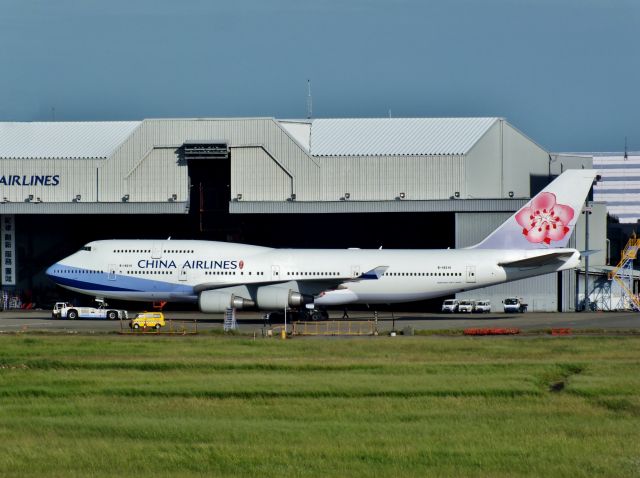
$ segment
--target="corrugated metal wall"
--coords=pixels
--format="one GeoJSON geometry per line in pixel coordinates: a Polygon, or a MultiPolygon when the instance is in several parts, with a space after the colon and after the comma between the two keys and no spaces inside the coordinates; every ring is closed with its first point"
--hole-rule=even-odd
{"type": "Polygon", "coordinates": [[[251,119],[163,120],[144,120],[106,160],[74,159],[2,160],[3,170],[22,176],[41,175],[56,175],[61,184],[55,187],[2,187],[3,196],[12,203],[22,202],[31,194],[47,204],[70,201],[79,195],[83,201],[118,204],[124,202],[133,203],[172,202],[187,203],[189,199],[188,165],[180,157],[179,148],[187,141],[222,141],[234,150],[231,159],[233,170],[230,200],[240,194],[264,201],[283,201],[296,194],[298,200],[314,201],[320,198],[320,170],[318,164],[273,118],[251,119]]]}
{"type": "Polygon", "coordinates": [[[38,197],[43,202],[70,202],[80,195],[82,201],[96,201],[96,171],[100,164],[104,163],[104,160],[52,159],[23,159],[19,160],[2,160],[2,176],[8,174],[19,175],[19,186],[2,187],[2,199],[14,203],[26,202],[30,194],[34,196],[34,202],[38,197]],[[22,185],[26,183],[34,183],[36,175],[42,179],[48,176],[49,185],[22,185]]]}
{"type": "Polygon", "coordinates": [[[466,187],[466,195],[470,198],[492,198],[509,197],[502,191],[502,183],[503,179],[502,170],[503,155],[502,150],[502,131],[504,120],[499,120],[485,133],[466,155],[465,179],[466,187]]]}
{"type": "Polygon", "coordinates": [[[179,164],[179,152],[176,147],[169,148],[154,148],[131,168],[124,177],[125,187],[129,192],[129,202],[143,202],[156,201],[160,202],[173,201],[174,194],[176,199],[188,197],[188,176],[187,167],[179,164]],[[162,180],[153,180],[157,178],[162,178],[162,180]]]}
{"type": "MultiPolygon", "coordinates": [[[[114,181],[114,178],[125,178],[141,159],[147,157],[154,148],[175,148],[180,146],[186,141],[219,141],[227,143],[231,148],[254,146],[262,148],[267,154],[260,157],[269,161],[259,161],[257,155],[251,161],[253,169],[242,172],[241,166],[233,166],[234,157],[231,158],[233,169],[240,175],[232,182],[231,197],[253,193],[252,189],[255,185],[253,176],[274,177],[273,157],[279,162],[282,169],[289,171],[293,178],[293,191],[300,200],[317,200],[319,196],[319,168],[315,161],[307,155],[303,148],[289,136],[275,120],[267,118],[251,119],[158,120],[145,120],[105,164],[101,176],[101,191],[104,191],[105,200],[120,201],[123,195],[128,194],[139,184],[135,181],[114,181]]],[[[145,180],[151,183],[170,180],[175,183],[169,186],[171,190],[185,191],[185,196],[177,198],[179,201],[187,200],[186,191],[179,186],[186,176],[186,164],[175,163],[176,168],[184,168],[185,172],[172,175],[168,178],[159,170],[152,170],[149,177],[139,176],[138,180],[145,180]]],[[[260,187],[267,197],[287,198],[291,195],[291,185],[286,183],[286,191],[282,190],[286,182],[278,180],[274,183],[265,183],[260,187]]],[[[239,153],[239,159],[245,163],[248,159],[244,153],[239,153]]]]}
{"type": "Polygon", "coordinates": [[[230,205],[230,212],[236,214],[307,214],[330,213],[396,213],[419,212],[479,212],[483,211],[487,212],[500,211],[507,209],[517,210],[527,202],[523,199],[473,200],[405,200],[356,201],[350,200],[320,201],[288,201],[284,202],[256,201],[233,201],[230,205]]]}
{"type": "Polygon", "coordinates": [[[550,158],[548,152],[534,142],[529,138],[509,124],[504,122],[502,133],[503,138],[504,170],[503,191],[505,195],[510,191],[514,192],[515,197],[530,197],[532,193],[530,179],[531,175],[549,177],[550,158]]]}
{"type": "Polygon", "coordinates": [[[471,246],[480,242],[511,216],[514,212],[496,212],[492,213],[456,213],[455,236],[456,248],[462,248],[471,246]]]}
{"type": "Polygon", "coordinates": [[[554,312],[558,310],[557,293],[557,274],[554,273],[493,286],[456,294],[456,298],[464,298],[473,300],[478,299],[490,299],[492,306],[492,311],[502,311],[502,301],[508,297],[522,297],[528,305],[528,311],[533,312],[554,312]]]}
{"type": "Polygon", "coordinates": [[[454,156],[413,156],[323,157],[315,158],[321,167],[320,177],[322,189],[321,200],[334,201],[344,197],[348,192],[351,200],[393,200],[400,197],[400,193],[404,193],[406,200],[449,199],[456,191],[464,195],[464,156],[454,156]]]}
{"type": "MultiPolygon", "coordinates": [[[[188,168],[186,162],[180,160],[178,148],[187,141],[220,141],[232,148],[232,171],[230,200],[240,194],[244,198],[259,201],[283,201],[295,194],[296,201],[335,201],[345,197],[346,192],[353,201],[392,201],[404,195],[404,200],[446,200],[458,193],[459,199],[495,198],[506,197],[508,190],[515,189],[517,198],[528,194],[528,171],[537,172],[546,161],[546,153],[503,120],[495,122],[468,155],[311,157],[278,122],[270,118],[234,119],[186,119],[144,120],[107,160],[37,160],[16,164],[17,170],[25,174],[41,174],[48,172],[64,175],[64,186],[32,193],[23,188],[15,191],[16,197],[6,198],[11,201],[22,201],[24,195],[33,194],[45,201],[67,201],[79,194],[84,200],[117,203],[127,196],[129,202],[166,202],[175,195],[177,202],[188,202],[188,168]],[[505,186],[495,179],[504,177],[505,186]],[[496,167],[504,172],[497,175],[496,167]]],[[[11,161],[2,164],[12,166],[11,161]]]]}
{"type": "Polygon", "coordinates": [[[467,154],[466,178],[468,194],[474,197],[483,197],[487,198],[508,197],[511,191],[516,198],[531,197],[530,182],[530,175],[547,176],[549,171],[549,154],[542,148],[504,120],[500,120],[481,138],[467,154]]]}
{"type": "Polygon", "coordinates": [[[276,159],[271,156],[261,147],[239,147],[231,149],[231,189],[238,194],[242,194],[241,201],[284,201],[291,198],[293,191],[293,178],[280,164],[276,159]]]}

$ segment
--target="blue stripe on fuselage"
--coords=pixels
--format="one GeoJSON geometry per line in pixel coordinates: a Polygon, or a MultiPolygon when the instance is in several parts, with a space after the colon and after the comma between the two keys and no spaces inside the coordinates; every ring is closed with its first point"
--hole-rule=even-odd
{"type": "Polygon", "coordinates": [[[55,264],[46,271],[47,275],[56,283],[62,286],[71,287],[78,289],[91,291],[138,292],[161,293],[174,293],[190,295],[194,294],[192,286],[185,285],[137,277],[132,277],[124,275],[115,275],[115,280],[109,280],[109,273],[103,272],[94,273],[88,270],[75,267],[71,267],[59,264],[55,264]]]}
{"type": "Polygon", "coordinates": [[[119,291],[139,291],[139,289],[109,286],[92,282],[83,281],[69,278],[58,277],[52,278],[54,281],[61,286],[65,286],[72,287],[78,289],[91,291],[92,290],[119,291]]]}

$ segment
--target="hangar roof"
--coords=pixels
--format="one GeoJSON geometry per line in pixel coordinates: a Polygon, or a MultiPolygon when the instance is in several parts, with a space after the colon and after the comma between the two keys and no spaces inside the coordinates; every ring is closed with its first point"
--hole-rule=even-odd
{"type": "MultiPolygon", "coordinates": [[[[280,124],[313,156],[330,156],[461,155],[466,154],[499,118],[366,118],[320,119],[291,121],[281,120],[280,124]]],[[[131,134],[142,123],[138,121],[117,122],[14,122],[0,123],[0,159],[107,159],[131,134]]]]}
{"type": "Polygon", "coordinates": [[[314,119],[311,123],[310,140],[307,146],[312,156],[348,156],[437,155],[462,155],[467,153],[499,118],[490,117],[488,118],[371,118],[349,119],[314,119]]]}
{"type": "Polygon", "coordinates": [[[124,122],[14,122],[0,123],[0,158],[7,159],[100,159],[107,158],[133,131],[141,123],[136,121],[124,122]]]}

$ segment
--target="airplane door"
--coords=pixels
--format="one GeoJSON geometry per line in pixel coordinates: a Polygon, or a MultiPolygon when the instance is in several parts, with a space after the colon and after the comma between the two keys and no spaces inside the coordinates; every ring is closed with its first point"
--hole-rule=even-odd
{"type": "Polygon", "coordinates": [[[114,264],[110,264],[109,267],[109,272],[108,279],[113,281],[116,280],[116,267],[114,264]]]}
{"type": "Polygon", "coordinates": [[[360,276],[360,266],[358,265],[352,265],[351,268],[351,274],[352,278],[356,278],[356,277],[360,276]]]}
{"type": "Polygon", "coordinates": [[[475,283],[476,281],[476,267],[474,266],[466,266],[466,282],[469,283],[475,283]]]}
{"type": "Polygon", "coordinates": [[[162,242],[158,241],[152,243],[152,250],[151,257],[154,259],[160,259],[162,256],[162,242]]]}
{"type": "Polygon", "coordinates": [[[280,267],[277,265],[272,265],[271,268],[271,280],[276,281],[280,280],[280,267]]]}
{"type": "Polygon", "coordinates": [[[182,281],[186,281],[188,277],[186,268],[182,268],[180,271],[179,276],[179,280],[182,281]]]}

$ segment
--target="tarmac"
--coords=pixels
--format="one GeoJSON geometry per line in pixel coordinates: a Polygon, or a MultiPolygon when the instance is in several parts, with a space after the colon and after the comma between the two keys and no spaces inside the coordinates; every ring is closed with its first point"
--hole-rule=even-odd
{"type": "MultiPolygon", "coordinates": [[[[358,322],[373,321],[380,333],[396,330],[401,331],[407,327],[411,327],[415,330],[459,330],[469,328],[518,328],[523,331],[539,331],[555,328],[559,328],[598,332],[606,331],[610,333],[633,331],[640,332],[640,313],[623,311],[613,312],[548,313],[530,312],[519,314],[492,313],[486,314],[459,314],[387,312],[377,314],[377,319],[373,312],[349,312],[349,319],[342,319],[342,311],[332,311],[329,320],[358,322]]],[[[12,310],[0,312],[0,333],[10,333],[31,331],[48,332],[88,333],[129,332],[128,321],[100,319],[58,320],[52,319],[50,311],[38,310],[12,310]]],[[[173,328],[183,327],[188,330],[206,331],[223,330],[224,314],[205,314],[198,312],[179,312],[165,311],[165,316],[173,328]]],[[[262,312],[237,311],[238,332],[248,334],[262,334],[270,328],[279,327],[283,323],[267,323],[262,312]]]]}

